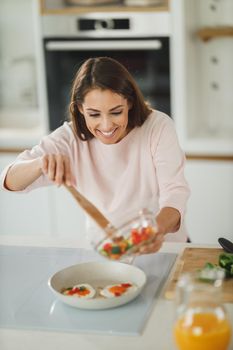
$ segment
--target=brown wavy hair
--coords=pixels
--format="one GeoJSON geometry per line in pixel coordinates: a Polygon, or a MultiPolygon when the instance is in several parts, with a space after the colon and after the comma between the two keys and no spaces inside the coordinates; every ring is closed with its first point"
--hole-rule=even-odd
{"type": "Polygon", "coordinates": [[[74,79],[71,91],[71,99],[69,108],[71,120],[75,131],[80,139],[84,141],[91,139],[95,136],[88,130],[83,114],[79,110],[78,106],[80,106],[84,103],[85,96],[90,90],[95,89],[109,90],[122,96],[127,100],[131,107],[128,113],[128,131],[138,126],[141,126],[147,118],[151,111],[135,81],[131,75],[125,67],[117,61],[108,57],[99,57],[95,58],[91,58],[85,61],[79,69],[74,79]]]}

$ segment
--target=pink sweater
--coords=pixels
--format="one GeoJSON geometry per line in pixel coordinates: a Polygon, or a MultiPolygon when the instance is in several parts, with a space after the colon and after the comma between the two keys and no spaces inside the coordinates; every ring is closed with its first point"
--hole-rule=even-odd
{"type": "MultiPolygon", "coordinates": [[[[110,145],[103,144],[96,137],[89,141],[81,141],[74,134],[69,123],[65,122],[62,126],[41,140],[40,144],[20,154],[16,161],[33,159],[47,153],[60,153],[70,157],[72,170],[77,180],[77,189],[99,208],[116,225],[120,217],[127,217],[144,207],[151,209],[155,214],[161,208],[166,206],[178,209],[181,214],[182,222],[180,229],[176,234],[166,234],[166,240],[173,241],[185,241],[187,236],[185,231],[183,219],[187,200],[189,196],[189,188],[184,176],[185,157],[179,145],[173,122],[168,116],[158,111],[153,111],[143,125],[135,128],[118,143],[110,145]]],[[[27,192],[38,187],[50,185],[51,183],[46,176],[42,175],[22,192],[27,192]]],[[[4,189],[4,180],[9,166],[2,173],[2,186],[4,189]]]]}

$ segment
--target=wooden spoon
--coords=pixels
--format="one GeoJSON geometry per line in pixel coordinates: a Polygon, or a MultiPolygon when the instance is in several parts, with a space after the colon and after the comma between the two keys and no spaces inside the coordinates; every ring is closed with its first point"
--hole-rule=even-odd
{"type": "Polygon", "coordinates": [[[108,236],[110,236],[115,233],[117,229],[116,229],[102,213],[88,200],[78,191],[72,186],[63,185],[66,187],[66,188],[72,195],[79,204],[90,217],[105,231],[108,236]]]}

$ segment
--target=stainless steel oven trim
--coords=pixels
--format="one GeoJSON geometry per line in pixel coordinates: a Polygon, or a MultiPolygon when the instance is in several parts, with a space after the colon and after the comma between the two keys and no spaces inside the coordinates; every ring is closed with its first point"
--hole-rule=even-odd
{"type": "Polygon", "coordinates": [[[47,15],[41,17],[41,32],[42,38],[75,38],[79,37],[86,38],[137,38],[165,37],[170,36],[171,32],[170,24],[171,20],[169,11],[163,12],[157,11],[159,12],[134,12],[130,13],[126,12],[112,13],[113,12],[97,13],[86,13],[78,15],[47,15]],[[95,28],[95,30],[80,31],[77,26],[78,19],[92,19],[110,21],[113,19],[128,19],[130,22],[130,29],[117,30],[109,28],[95,28]]]}
{"type": "Polygon", "coordinates": [[[158,50],[162,48],[162,42],[159,40],[137,40],[133,41],[127,40],[115,40],[111,41],[99,40],[90,40],[88,41],[48,41],[45,46],[48,51],[67,51],[71,50],[75,51],[82,50],[91,50],[89,51],[98,50],[158,50]]]}

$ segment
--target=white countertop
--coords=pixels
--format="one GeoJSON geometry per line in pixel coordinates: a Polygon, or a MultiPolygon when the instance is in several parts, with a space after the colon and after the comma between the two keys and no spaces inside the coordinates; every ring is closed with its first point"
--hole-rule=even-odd
{"type": "Polygon", "coordinates": [[[5,149],[17,149],[22,150],[27,148],[31,148],[38,143],[40,139],[44,136],[45,132],[43,128],[41,127],[37,127],[33,128],[24,129],[22,127],[21,129],[5,128],[0,128],[0,149],[4,150],[5,149]]]}
{"type": "Polygon", "coordinates": [[[6,110],[0,109],[0,149],[18,149],[20,150],[33,147],[44,135],[48,133],[48,123],[45,111],[40,110],[39,108],[21,110],[20,108],[17,110],[6,110]]]}
{"type": "MultiPolygon", "coordinates": [[[[153,310],[146,325],[142,335],[133,337],[123,336],[81,334],[81,333],[44,332],[40,331],[4,329],[0,329],[0,348],[3,350],[39,350],[43,349],[56,350],[73,348],[89,350],[96,349],[103,350],[107,349],[116,350],[122,349],[133,350],[155,350],[176,350],[173,340],[172,333],[172,327],[174,319],[174,302],[164,299],[162,290],[159,299],[155,300],[153,310]]],[[[77,242],[72,239],[64,239],[44,237],[18,236],[0,236],[0,245],[42,246],[51,247],[72,247],[87,248],[86,242],[77,242]]],[[[161,252],[181,253],[187,245],[182,243],[164,243],[161,252]]],[[[233,321],[233,304],[226,304],[230,317],[233,321]]],[[[232,338],[229,350],[233,348],[233,340],[232,338]]],[[[189,244],[188,246],[195,246],[189,244]]]]}

